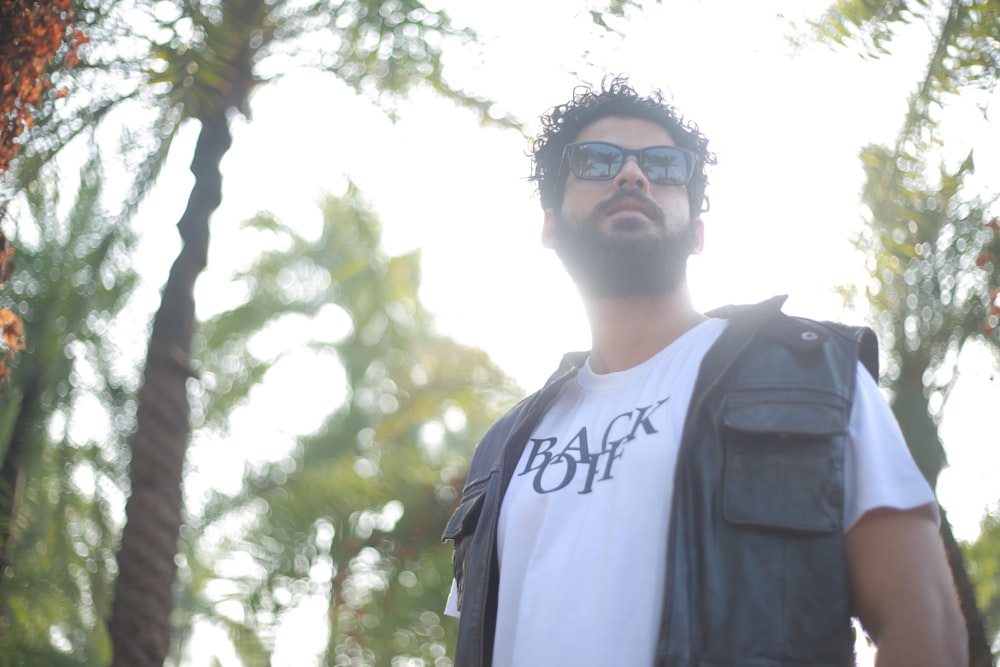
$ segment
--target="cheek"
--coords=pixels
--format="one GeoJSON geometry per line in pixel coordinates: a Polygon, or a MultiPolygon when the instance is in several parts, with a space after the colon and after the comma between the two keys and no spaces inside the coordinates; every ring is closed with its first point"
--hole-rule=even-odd
{"type": "Polygon", "coordinates": [[[669,222],[680,221],[686,225],[691,219],[690,207],[686,190],[681,189],[679,192],[675,187],[672,192],[652,193],[653,200],[661,207],[669,222]]]}
{"type": "Polygon", "coordinates": [[[568,183],[565,189],[561,210],[565,212],[588,212],[599,203],[613,194],[613,190],[609,186],[610,181],[574,181],[568,183]]]}

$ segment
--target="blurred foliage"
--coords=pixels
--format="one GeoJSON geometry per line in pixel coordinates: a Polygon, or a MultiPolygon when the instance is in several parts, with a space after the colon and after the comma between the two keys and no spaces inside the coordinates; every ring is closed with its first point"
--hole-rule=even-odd
{"type": "Polygon", "coordinates": [[[885,375],[894,396],[894,407],[923,472],[933,484],[946,461],[936,428],[947,394],[957,378],[957,360],[963,344],[983,344],[1000,353],[998,329],[1000,275],[996,259],[999,248],[996,203],[999,191],[966,187],[975,169],[975,150],[993,150],[992,146],[977,147],[963,156],[950,155],[941,131],[949,107],[973,91],[986,94],[975,98],[985,119],[1000,70],[1000,0],[930,2],[923,0],[838,0],[817,20],[810,24],[815,36],[832,44],[858,46],[863,54],[874,57],[888,53],[900,30],[913,23],[924,24],[932,40],[926,68],[909,101],[908,110],[894,146],[866,146],[861,155],[867,179],[862,198],[868,209],[867,228],[857,243],[868,259],[871,279],[865,290],[874,313],[874,323],[890,353],[885,375]]]}
{"type": "Polygon", "coordinates": [[[980,536],[971,543],[962,546],[969,565],[969,573],[974,585],[988,634],[993,640],[994,651],[1000,650],[1000,507],[982,518],[980,536]]]}
{"type": "MultiPolygon", "coordinates": [[[[34,122],[33,113],[51,84],[48,75],[51,70],[74,66],[77,60],[77,48],[87,40],[75,27],[69,0],[54,0],[44,3],[21,0],[9,0],[0,5],[0,122],[0,224],[4,220],[8,193],[2,188],[2,179],[20,148],[19,135],[34,122]]],[[[0,307],[0,385],[9,378],[8,359],[24,348],[22,319],[8,308],[0,307]]],[[[7,283],[15,267],[12,259],[14,251],[4,233],[0,231],[0,289],[7,283]]]]}
{"type": "Polygon", "coordinates": [[[810,23],[814,35],[824,41],[842,46],[859,46],[862,54],[868,57],[879,57],[891,54],[892,41],[912,24],[925,24],[934,39],[932,52],[920,90],[910,113],[917,117],[926,117],[932,106],[944,104],[947,96],[963,90],[976,89],[992,92],[995,88],[1000,60],[1000,47],[996,41],[1000,22],[1000,3],[996,0],[836,0],[819,19],[810,23]]]}
{"type": "MultiPolygon", "coordinates": [[[[452,85],[444,75],[443,53],[473,48],[475,33],[452,24],[446,13],[411,0],[329,2],[321,0],[74,0],[78,28],[90,39],[74,69],[57,72],[39,104],[12,172],[14,188],[32,210],[39,245],[28,242],[20,261],[32,269],[12,284],[18,312],[42,338],[30,344],[0,415],[5,470],[15,470],[10,484],[0,601],[0,660],[15,664],[106,664],[109,651],[104,625],[117,566],[112,552],[120,526],[129,454],[121,444],[135,424],[135,378],[115,370],[115,322],[132,287],[130,218],[155,182],[180,128],[190,119],[206,125],[233,110],[247,114],[251,91],[294,66],[321,68],[391,115],[399,98],[424,85],[493,124],[519,127],[491,101],[452,85]],[[64,224],[50,165],[66,146],[75,143],[92,152],[76,202],[64,224]],[[96,149],[117,142],[131,185],[104,211],[96,149]],[[77,429],[99,423],[98,433],[77,429]],[[85,232],[83,217],[96,226],[85,232]]],[[[272,234],[301,252],[265,252],[247,280],[248,303],[208,323],[198,339],[204,379],[190,383],[203,433],[224,430],[229,411],[242,404],[276,359],[252,353],[255,340],[284,316],[311,317],[334,302],[351,322],[350,332],[337,340],[315,341],[317,352],[336,355],[343,367],[346,399],[320,432],[300,441],[292,459],[251,468],[240,497],[217,496],[194,514],[184,533],[176,655],[182,655],[189,620],[210,619],[230,633],[235,651],[252,665],[273,648],[273,629],[304,598],[322,589],[332,622],[327,659],[385,663],[390,655],[438,658],[451,642],[438,615],[447,587],[449,550],[436,542],[457,493],[470,445],[518,391],[482,355],[437,335],[416,299],[417,257],[384,258],[377,250],[378,230],[353,191],[328,205],[327,217],[348,219],[343,230],[324,236],[327,254],[309,269],[305,241],[263,217],[249,231],[272,234]],[[256,576],[234,574],[249,556],[256,576]],[[233,615],[233,602],[248,611],[233,615]]],[[[608,15],[621,17],[633,1],[610,0],[608,15]]]]}
{"type": "Polygon", "coordinates": [[[920,468],[933,485],[946,462],[936,426],[952,387],[959,377],[958,363],[962,346],[971,341],[997,349],[1000,271],[996,258],[1000,250],[997,220],[987,213],[997,196],[985,201],[964,191],[962,186],[973,167],[971,154],[953,169],[943,165],[938,173],[928,173],[922,149],[890,151],[879,146],[869,146],[861,153],[867,178],[863,198],[870,212],[868,226],[856,245],[864,252],[872,278],[866,293],[883,346],[890,354],[884,375],[893,394],[893,407],[920,468]]]}
{"type": "MultiPolygon", "coordinates": [[[[874,57],[890,54],[894,39],[911,24],[923,25],[931,40],[926,68],[909,100],[906,116],[893,146],[868,145],[860,153],[866,176],[862,199],[867,208],[866,228],[856,243],[866,258],[870,279],[863,289],[888,358],[884,375],[892,396],[892,407],[920,469],[933,487],[947,459],[937,430],[950,393],[959,378],[961,352],[966,345],[982,346],[1000,361],[1000,223],[996,185],[974,179],[976,151],[995,151],[994,145],[978,145],[964,154],[954,155],[943,129],[951,109],[973,101],[987,124],[1000,69],[1000,0],[837,0],[811,27],[819,39],[842,46],[858,46],[863,56],[874,57]]],[[[977,597],[984,593],[974,574],[988,568],[982,549],[968,551],[968,566],[947,522],[942,520],[941,532],[968,632],[970,667],[993,666],[990,643],[977,597]]],[[[997,447],[996,432],[985,427],[980,445],[997,447]]],[[[845,291],[849,298],[857,295],[853,287],[845,291]]]]}
{"type": "Polygon", "coordinates": [[[252,90],[291,68],[311,67],[328,72],[390,114],[402,97],[415,87],[427,87],[477,114],[482,121],[512,128],[518,121],[499,111],[490,100],[451,85],[444,74],[444,49],[470,49],[476,38],[473,31],[453,25],[446,12],[427,8],[417,0],[331,2],[324,0],[162,0],[152,3],[135,0],[74,0],[78,24],[91,42],[79,50],[80,64],[53,77],[54,85],[79,92],[61,101],[53,94],[42,100],[32,132],[15,166],[16,186],[23,189],[69,141],[82,135],[95,142],[100,130],[121,132],[126,139],[125,170],[135,178],[119,213],[123,220],[132,214],[156,180],[179,128],[189,119],[202,120],[230,106],[248,114],[246,102],[252,90]]]}
{"type": "Polygon", "coordinates": [[[265,215],[248,224],[271,248],[236,279],[246,287],[247,302],[204,323],[197,352],[203,366],[205,428],[225,431],[225,416],[233,410],[230,394],[243,395],[273,361],[274,344],[259,345],[284,317],[318,332],[306,345],[317,355],[335,355],[344,377],[303,374],[299,385],[287,391],[329,396],[331,412],[317,432],[298,439],[290,456],[249,466],[242,492],[233,496],[216,493],[183,531],[185,566],[180,574],[186,591],[177,610],[179,665],[186,648],[184,630],[200,620],[226,630],[245,664],[267,664],[278,627],[297,606],[318,598],[330,613],[313,619],[317,633],[329,619],[329,638],[324,664],[388,665],[393,658],[410,657],[432,663],[452,649],[454,626],[440,617],[451,582],[451,550],[439,542],[441,532],[458,498],[472,446],[488,425],[516,398],[520,391],[479,351],[466,348],[439,334],[419,300],[419,256],[415,253],[389,258],[381,252],[379,225],[353,186],[342,196],[323,203],[324,225],[318,240],[310,241],[265,215]],[[343,323],[331,331],[330,320],[343,323]]]}
{"type": "MultiPolygon", "coordinates": [[[[608,31],[624,35],[629,20],[642,12],[645,3],[635,0],[605,0],[596,7],[588,10],[591,19],[594,24],[608,31]]],[[[661,0],[652,0],[657,4],[661,4],[661,0]]]]}
{"type": "Polygon", "coordinates": [[[151,334],[144,383],[139,396],[137,427],[132,439],[132,486],[118,560],[119,572],[110,627],[117,664],[140,659],[156,663],[166,649],[173,574],[173,547],[180,522],[181,471],[189,434],[186,383],[194,308],[191,290],[206,261],[209,219],[221,200],[219,164],[232,142],[228,126],[234,112],[248,115],[251,92],[290,67],[321,68],[387,112],[414,87],[426,87],[476,113],[485,121],[512,128],[517,122],[496,109],[491,101],[454,87],[443,77],[443,49],[465,47],[475,39],[473,32],[453,26],[445,12],[426,8],[419,0],[364,1],[285,0],[78,0],[74,9],[92,44],[80,52],[81,64],[63,76],[65,87],[87,92],[57,103],[54,97],[38,109],[36,129],[16,165],[16,186],[26,189],[37,181],[45,165],[78,136],[97,146],[109,131],[123,128],[125,170],[133,179],[115,216],[120,224],[126,224],[158,177],[178,130],[190,120],[202,127],[192,161],[195,184],[178,226],[185,244],[171,270],[151,334]]]}
{"type": "Polygon", "coordinates": [[[879,57],[890,53],[889,47],[900,27],[929,18],[938,9],[926,0],[837,0],[816,20],[809,23],[815,37],[842,46],[859,44],[863,54],[869,57],[879,57]]]}
{"type": "MultiPolygon", "coordinates": [[[[51,85],[48,75],[50,70],[76,65],[78,47],[87,41],[82,33],[75,29],[70,0],[51,0],[41,3],[31,0],[8,0],[0,5],[0,34],[4,35],[0,43],[0,173],[5,172],[20,148],[16,141],[22,131],[33,124],[33,111],[51,85]]],[[[56,91],[57,95],[66,91],[56,91]]]]}
{"type": "Polygon", "coordinates": [[[103,182],[100,157],[93,153],[83,166],[75,199],[68,208],[60,203],[60,183],[52,178],[41,179],[27,194],[29,214],[19,221],[23,239],[19,255],[21,265],[1,299],[24,318],[29,342],[16,363],[0,412],[0,450],[4,472],[3,565],[0,592],[0,665],[105,665],[110,651],[104,626],[115,569],[114,552],[120,525],[127,461],[122,444],[133,423],[135,378],[116,370],[119,360],[118,315],[137,282],[130,259],[135,240],[127,229],[117,226],[100,204],[103,182]]]}
{"type": "MultiPolygon", "coordinates": [[[[246,225],[268,250],[236,279],[246,285],[246,302],[206,322],[196,342],[202,378],[195,383],[197,438],[226,435],[227,417],[289,350],[266,342],[287,317],[320,333],[305,345],[319,355],[335,355],[344,370],[343,378],[308,378],[292,390],[330,395],[331,412],[318,432],[299,439],[291,456],[248,467],[245,487],[236,497],[217,493],[196,510],[182,533],[181,583],[176,612],[175,664],[181,664],[192,626],[211,623],[227,632],[243,665],[264,664],[273,648],[276,628],[302,601],[318,595],[330,609],[329,664],[351,654],[362,664],[387,664],[394,655],[439,659],[453,647],[454,625],[439,617],[450,583],[450,548],[440,543],[440,532],[456,502],[473,443],[520,391],[481,352],[465,348],[438,334],[418,299],[419,255],[386,257],[379,248],[380,229],[354,188],[324,204],[325,225],[319,239],[309,240],[264,215],[246,225]],[[331,311],[342,326],[324,329],[312,320],[330,321],[331,311]]],[[[38,240],[25,248],[25,268],[10,287],[30,331],[39,330],[14,372],[17,401],[6,404],[0,423],[7,444],[18,428],[30,434],[24,468],[27,481],[5,577],[0,665],[107,665],[110,651],[104,626],[115,569],[114,553],[127,474],[124,444],[134,421],[136,378],[119,376],[115,319],[135,282],[128,260],[134,239],[99,207],[101,174],[96,157],[84,167],[80,196],[68,215],[60,217],[56,184],[43,182],[30,196],[38,240]]],[[[320,629],[327,614],[313,619],[320,629]]]]}

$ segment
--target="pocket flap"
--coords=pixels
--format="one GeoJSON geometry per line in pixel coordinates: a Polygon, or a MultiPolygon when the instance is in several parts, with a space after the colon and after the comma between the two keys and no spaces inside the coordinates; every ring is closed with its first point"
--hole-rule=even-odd
{"type": "Polygon", "coordinates": [[[843,404],[832,397],[825,401],[813,399],[809,400],[783,398],[780,400],[762,395],[752,397],[740,398],[730,398],[724,409],[723,423],[730,429],[752,433],[761,433],[811,435],[830,435],[846,433],[848,412],[843,404]]]}
{"type": "Polygon", "coordinates": [[[453,540],[462,535],[472,531],[478,521],[486,495],[486,484],[469,484],[466,489],[462,501],[449,520],[442,537],[443,540],[453,540]]]}
{"type": "Polygon", "coordinates": [[[843,447],[849,420],[849,406],[834,396],[802,392],[760,392],[731,396],[724,407],[723,422],[727,428],[725,443],[723,514],[730,523],[784,530],[829,533],[840,529],[843,507],[843,447]]]}

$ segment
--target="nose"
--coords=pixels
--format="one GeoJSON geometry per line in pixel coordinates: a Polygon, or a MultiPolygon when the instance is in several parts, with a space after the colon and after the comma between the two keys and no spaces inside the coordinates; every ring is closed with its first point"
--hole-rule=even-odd
{"type": "Polygon", "coordinates": [[[616,188],[634,188],[644,193],[649,191],[649,183],[647,177],[640,167],[637,156],[631,155],[626,158],[621,170],[615,180],[616,188]]]}

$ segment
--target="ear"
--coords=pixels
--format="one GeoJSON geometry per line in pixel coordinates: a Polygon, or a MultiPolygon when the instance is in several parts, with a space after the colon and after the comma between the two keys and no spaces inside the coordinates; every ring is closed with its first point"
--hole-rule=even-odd
{"type": "Polygon", "coordinates": [[[544,211],[541,239],[543,246],[550,249],[554,249],[557,244],[557,228],[556,213],[554,209],[549,208],[544,211]]]}
{"type": "Polygon", "coordinates": [[[695,238],[692,250],[692,255],[700,255],[704,248],[704,225],[702,219],[699,217],[692,222],[695,228],[695,238]]]}

